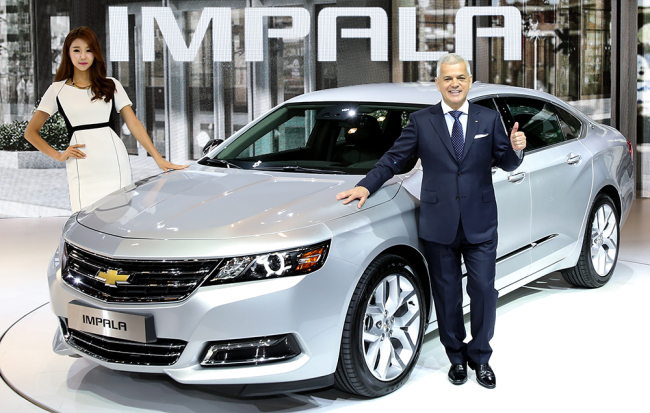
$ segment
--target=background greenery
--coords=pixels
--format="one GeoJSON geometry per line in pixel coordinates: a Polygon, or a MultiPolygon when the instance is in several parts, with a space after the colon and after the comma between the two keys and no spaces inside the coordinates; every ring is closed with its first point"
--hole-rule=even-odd
{"type": "MultiPolygon", "coordinates": [[[[0,125],[0,150],[11,151],[36,151],[37,149],[30,144],[24,137],[25,129],[29,121],[13,121],[15,122],[0,125]]],[[[55,149],[61,151],[66,149],[69,144],[68,134],[63,117],[58,112],[54,115],[49,117],[42,128],[39,133],[42,138],[55,149]]]]}

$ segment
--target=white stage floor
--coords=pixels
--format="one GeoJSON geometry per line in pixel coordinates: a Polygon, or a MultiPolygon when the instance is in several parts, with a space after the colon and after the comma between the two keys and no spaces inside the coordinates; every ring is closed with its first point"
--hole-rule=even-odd
{"type": "Polygon", "coordinates": [[[0,343],[0,370],[8,385],[0,381],[0,412],[114,412],[332,412],[384,412],[408,409],[439,411],[480,410],[486,412],[555,411],[642,411],[648,408],[646,392],[649,384],[650,360],[646,357],[649,335],[647,329],[650,307],[650,199],[635,201],[631,215],[623,229],[619,262],[612,280],[605,287],[595,290],[576,289],[565,283],[559,273],[553,273],[500,299],[495,337],[491,343],[495,351],[490,363],[496,372],[498,385],[494,391],[478,386],[472,371],[469,383],[462,386],[451,386],[446,377],[449,364],[436,332],[427,336],[418,364],[408,383],[395,393],[376,400],[363,400],[332,389],[264,398],[242,399],[220,395],[216,386],[191,386],[178,384],[166,377],[114,372],[81,359],[58,356],[51,351],[51,342],[57,323],[49,308],[45,270],[49,257],[56,247],[63,218],[0,219],[0,332],[6,332],[0,343]]]}

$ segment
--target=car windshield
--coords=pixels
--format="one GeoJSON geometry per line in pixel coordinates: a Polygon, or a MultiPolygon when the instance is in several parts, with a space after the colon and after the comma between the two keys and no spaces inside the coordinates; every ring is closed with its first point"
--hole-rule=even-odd
{"type": "MultiPolygon", "coordinates": [[[[409,120],[409,114],[423,107],[341,102],[308,104],[290,104],[281,106],[258,121],[218,153],[200,161],[201,164],[218,167],[307,173],[366,174],[393,144],[409,120]]],[[[402,172],[412,169],[418,159],[411,159],[402,172]]]]}

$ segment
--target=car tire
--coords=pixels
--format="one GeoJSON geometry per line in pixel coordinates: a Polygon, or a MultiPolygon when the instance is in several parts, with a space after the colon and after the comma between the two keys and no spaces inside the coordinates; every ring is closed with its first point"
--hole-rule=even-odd
{"type": "Polygon", "coordinates": [[[354,292],[346,315],[338,363],[335,375],[335,387],[340,390],[367,397],[379,397],[395,391],[406,382],[418,359],[425,331],[426,307],[423,291],[419,278],[401,257],[387,254],[381,255],[370,264],[362,276],[354,292]]]}
{"type": "Polygon", "coordinates": [[[564,279],[571,285],[588,288],[596,288],[601,287],[609,281],[615,269],[618,256],[620,239],[619,214],[614,203],[610,197],[604,194],[600,194],[594,203],[589,214],[581,251],[578,262],[575,267],[561,271],[564,279]]]}

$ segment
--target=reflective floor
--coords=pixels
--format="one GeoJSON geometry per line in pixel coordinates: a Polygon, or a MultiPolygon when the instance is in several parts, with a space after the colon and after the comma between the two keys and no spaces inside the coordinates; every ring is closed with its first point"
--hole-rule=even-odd
{"type": "Polygon", "coordinates": [[[605,287],[595,290],[573,288],[564,281],[559,273],[553,273],[500,299],[495,336],[491,343],[495,351],[490,363],[496,372],[498,384],[495,390],[480,388],[471,372],[469,382],[462,386],[453,386],[447,380],[448,361],[436,333],[427,336],[418,364],[407,384],[395,393],[376,400],[364,400],[332,389],[264,398],[242,399],[223,396],[217,387],[181,385],[166,377],[114,372],[81,359],[57,356],[50,349],[57,322],[49,310],[45,269],[49,257],[56,247],[63,218],[0,219],[0,332],[5,332],[0,342],[0,371],[6,383],[0,381],[0,412],[229,412],[385,412],[409,409],[419,411],[455,411],[480,408],[483,412],[576,411],[637,411],[647,408],[647,390],[650,359],[646,358],[650,309],[650,200],[635,200],[630,217],[623,228],[619,262],[612,280],[605,287]]]}

